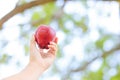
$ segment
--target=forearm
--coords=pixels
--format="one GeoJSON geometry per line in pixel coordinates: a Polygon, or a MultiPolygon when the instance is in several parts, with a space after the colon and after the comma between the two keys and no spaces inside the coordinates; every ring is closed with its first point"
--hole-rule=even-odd
{"type": "Polygon", "coordinates": [[[17,74],[9,77],[3,80],[38,80],[40,76],[44,71],[45,70],[41,69],[40,68],[37,64],[33,63],[29,63],[24,70],[23,70],[17,74]]]}

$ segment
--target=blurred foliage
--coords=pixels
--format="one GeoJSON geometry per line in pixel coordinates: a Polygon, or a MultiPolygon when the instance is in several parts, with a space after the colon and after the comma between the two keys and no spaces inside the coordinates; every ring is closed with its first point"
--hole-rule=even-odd
{"type": "MultiPolygon", "coordinates": [[[[51,25],[51,26],[55,25],[56,26],[52,27],[56,29],[56,31],[60,31],[64,34],[65,38],[58,46],[59,50],[58,50],[56,62],[53,66],[50,73],[57,74],[60,76],[61,80],[102,80],[118,80],[120,79],[120,63],[116,63],[119,65],[119,67],[115,67],[115,68],[117,72],[115,75],[111,76],[110,75],[108,76],[107,73],[107,72],[104,72],[107,67],[108,67],[108,62],[109,64],[110,60],[105,60],[110,56],[104,57],[102,59],[102,65],[100,65],[100,67],[97,71],[93,71],[89,69],[89,64],[92,64],[92,62],[88,63],[89,61],[93,61],[94,63],[94,60],[90,60],[93,58],[102,54],[106,53],[105,47],[103,46],[107,45],[105,43],[109,40],[111,40],[113,45],[113,46],[111,49],[116,46],[120,43],[119,38],[120,40],[120,34],[118,35],[113,34],[108,32],[103,29],[105,28],[101,29],[97,28],[96,30],[100,35],[100,37],[95,41],[89,40],[89,35],[91,28],[88,24],[90,22],[87,13],[85,16],[78,14],[77,13],[78,20],[75,19],[74,15],[76,15],[76,13],[71,14],[65,12],[64,7],[69,1],[58,0],[58,1],[45,4],[46,5],[41,5],[37,6],[25,11],[26,12],[20,14],[24,14],[22,16],[23,18],[28,11],[31,14],[30,19],[28,22],[28,23],[19,24],[21,34],[20,32],[20,35],[18,41],[24,46],[25,54],[27,57],[29,53],[29,39],[31,38],[31,34],[35,31],[37,27],[41,24],[51,25]],[[68,60],[69,65],[65,67],[62,69],[59,67],[59,63],[56,63],[60,60],[66,61],[65,53],[63,50],[64,48],[72,42],[74,38],[75,38],[77,37],[81,38],[86,37],[85,39],[88,40],[87,44],[85,44],[84,51],[85,52],[84,55],[88,55],[90,56],[86,57],[85,58],[82,62],[78,60],[74,59],[74,56],[70,57],[71,60],[68,60]],[[82,70],[75,72],[70,71],[75,68],[77,68],[76,67],[82,70]],[[84,68],[86,69],[81,69],[81,65],[87,64],[84,68]],[[109,79],[105,79],[103,78],[108,77],[109,77],[109,79]],[[71,74],[73,74],[77,76],[71,76],[71,74]],[[65,24],[69,21],[68,25],[65,24]],[[102,31],[105,31],[105,33],[102,33],[102,31]],[[81,75],[77,75],[79,72],[81,75]],[[92,57],[92,58],[90,57],[91,55],[92,57]],[[83,74],[81,74],[82,72],[83,74]]],[[[7,63],[9,59],[12,59],[12,56],[9,58],[9,56],[5,54],[1,55],[3,56],[0,55],[0,65],[7,63]]],[[[77,1],[81,4],[79,5],[83,5],[84,9],[89,9],[87,2],[87,0],[77,1]]],[[[27,0],[20,0],[18,3],[18,5],[24,4],[30,2],[27,0]]],[[[113,54],[118,51],[120,50],[120,48],[118,49],[111,52],[113,54]]],[[[0,48],[4,43],[5,42],[1,43],[0,44],[0,48]]],[[[115,59],[112,55],[111,58],[111,59],[115,59]]],[[[110,68],[108,68],[108,72],[110,70],[110,68]]],[[[100,58],[102,57],[97,57],[100,58]]],[[[97,2],[96,0],[95,2],[97,2]]]]}
{"type": "Polygon", "coordinates": [[[0,63],[3,64],[7,64],[9,60],[11,57],[6,54],[2,54],[4,55],[0,56],[0,63]]]}

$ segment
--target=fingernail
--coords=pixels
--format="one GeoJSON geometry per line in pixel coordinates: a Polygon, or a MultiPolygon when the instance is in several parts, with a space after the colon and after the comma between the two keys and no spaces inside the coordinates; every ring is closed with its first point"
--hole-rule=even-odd
{"type": "Polygon", "coordinates": [[[52,42],[53,41],[50,41],[50,45],[52,42]]]}
{"type": "Polygon", "coordinates": [[[49,44],[48,47],[50,46],[49,44]]]}

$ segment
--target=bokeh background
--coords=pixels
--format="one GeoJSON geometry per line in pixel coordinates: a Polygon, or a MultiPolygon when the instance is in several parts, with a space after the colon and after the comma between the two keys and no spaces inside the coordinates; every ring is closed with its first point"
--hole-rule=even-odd
{"type": "Polygon", "coordinates": [[[54,63],[40,78],[40,80],[120,80],[120,1],[118,0],[106,0],[108,1],[100,0],[35,0],[37,1],[31,0],[0,0],[0,79],[14,74],[22,70],[28,64],[29,60],[29,43],[32,35],[36,30],[38,26],[42,24],[49,25],[56,30],[58,38],[59,38],[58,47],[59,49],[57,53],[57,57],[54,63]]]}

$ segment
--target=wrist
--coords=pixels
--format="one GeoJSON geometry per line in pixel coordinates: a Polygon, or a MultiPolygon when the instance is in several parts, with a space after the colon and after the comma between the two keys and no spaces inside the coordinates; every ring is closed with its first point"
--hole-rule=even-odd
{"type": "Polygon", "coordinates": [[[29,67],[29,69],[35,72],[40,75],[44,72],[44,69],[38,65],[38,64],[34,62],[30,62],[27,67],[29,67]]]}

